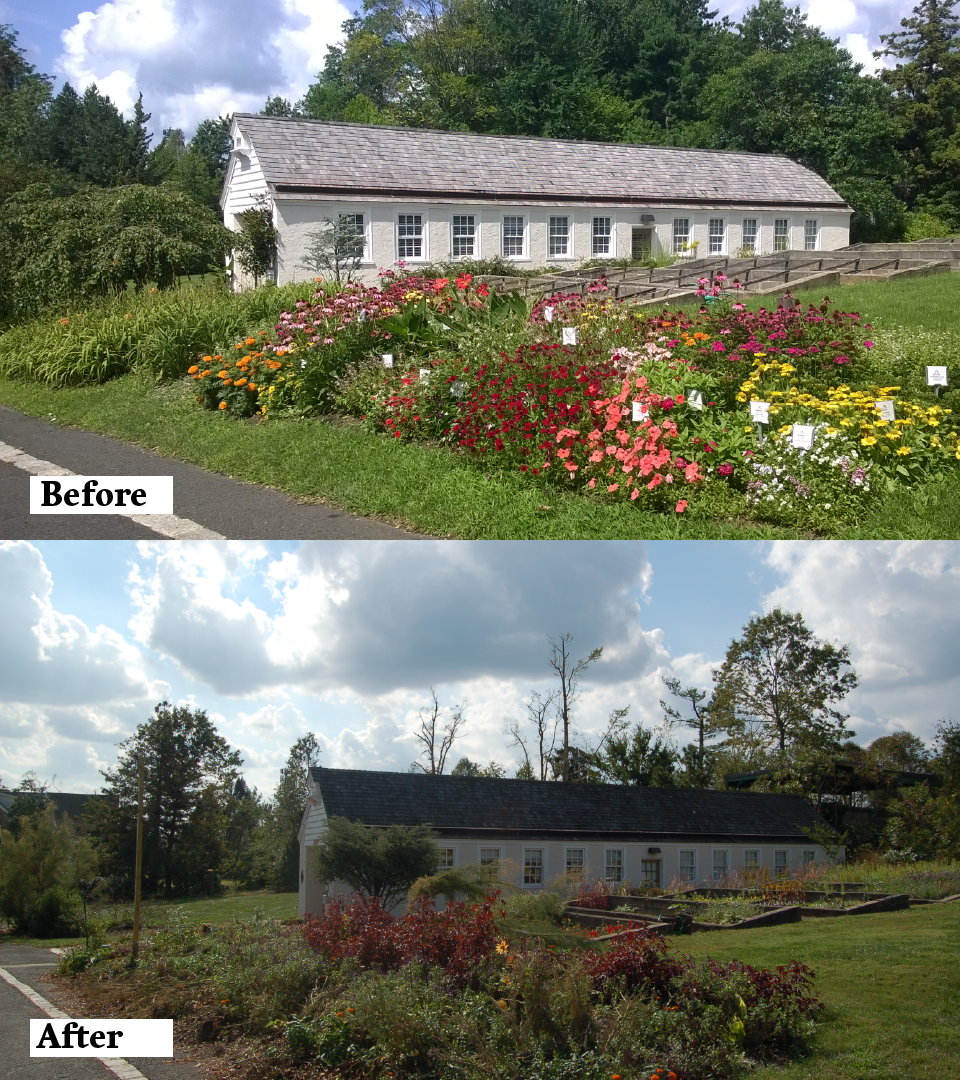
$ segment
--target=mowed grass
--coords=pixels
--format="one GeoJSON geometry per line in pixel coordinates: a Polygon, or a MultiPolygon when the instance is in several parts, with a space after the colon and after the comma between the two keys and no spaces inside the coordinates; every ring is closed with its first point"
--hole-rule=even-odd
{"type": "Polygon", "coordinates": [[[798,959],[816,972],[816,991],[827,1007],[810,1057],[781,1068],[768,1067],[751,1074],[758,1080],[956,1080],[960,1075],[960,901],[939,906],[924,906],[901,912],[804,921],[798,924],[753,930],[712,932],[671,940],[672,948],[724,962],[735,958],[759,967],[773,968],[798,959]]]}
{"type": "MultiPolygon", "coordinates": [[[[611,505],[532,486],[515,474],[487,473],[448,450],[403,444],[346,422],[276,420],[260,425],[240,423],[196,407],[190,381],[160,383],[134,374],[118,378],[100,386],[53,389],[34,383],[0,377],[0,403],[69,426],[96,431],[232,477],[275,488],[307,502],[325,502],[352,513],[393,522],[423,534],[464,539],[745,539],[802,538],[807,534],[740,519],[697,518],[694,506],[686,515],[646,514],[627,504],[611,505]]],[[[960,327],[960,273],[889,283],[839,286],[828,291],[832,303],[845,310],[857,310],[879,326],[940,327],[947,334],[960,327]]],[[[903,489],[884,499],[861,524],[831,533],[833,539],[954,539],[960,532],[960,485],[954,479],[903,489]]],[[[800,300],[819,302],[824,290],[799,294],[800,300]]],[[[750,307],[772,306],[775,296],[751,300],[750,307]]]]}

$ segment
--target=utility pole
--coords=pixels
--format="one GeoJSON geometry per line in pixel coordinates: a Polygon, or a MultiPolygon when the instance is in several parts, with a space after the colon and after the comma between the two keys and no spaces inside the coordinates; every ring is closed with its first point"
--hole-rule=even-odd
{"type": "Polygon", "coordinates": [[[141,899],[142,842],[143,824],[144,776],[142,756],[139,761],[138,784],[138,801],[136,843],[135,882],[135,894],[133,940],[130,967],[136,966],[139,948],[141,899]]]}

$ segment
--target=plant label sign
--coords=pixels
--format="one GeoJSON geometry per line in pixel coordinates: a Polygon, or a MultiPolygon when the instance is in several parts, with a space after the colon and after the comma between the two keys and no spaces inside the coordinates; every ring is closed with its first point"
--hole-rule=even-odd
{"type": "Polygon", "coordinates": [[[37,476],[29,477],[30,514],[101,514],[136,516],[150,514],[173,515],[173,476],[99,476],[95,477],[71,475],[57,478],[37,476]]]}
{"type": "Polygon", "coordinates": [[[546,322],[551,323],[553,322],[555,308],[552,306],[545,306],[543,310],[544,318],[546,322]]]}
{"type": "Polygon", "coordinates": [[[644,422],[649,419],[649,409],[645,404],[639,401],[632,401],[632,422],[644,422]]]}
{"type": "Polygon", "coordinates": [[[896,418],[894,401],[876,401],[875,405],[880,414],[881,419],[887,422],[893,422],[896,418]]]}
{"type": "Polygon", "coordinates": [[[813,446],[815,429],[815,425],[810,425],[794,424],[792,429],[791,442],[793,447],[804,450],[810,450],[813,446]]]}
{"type": "Polygon", "coordinates": [[[458,398],[463,398],[466,388],[465,382],[459,380],[452,383],[451,390],[452,395],[458,398]]]}
{"type": "Polygon", "coordinates": [[[563,345],[577,346],[578,341],[578,332],[576,327],[562,327],[562,341],[563,345]]]}
{"type": "Polygon", "coordinates": [[[382,360],[384,368],[394,368],[394,358],[393,354],[387,353],[382,355],[382,360]]]}
{"type": "Polygon", "coordinates": [[[365,322],[367,318],[366,310],[362,309],[358,312],[357,318],[358,322],[365,322]]]}
{"type": "Polygon", "coordinates": [[[103,1019],[76,1021],[65,1018],[61,1015],[58,1019],[29,1019],[30,1057],[78,1057],[99,1058],[144,1057],[173,1058],[173,1019],[103,1019]]]}
{"type": "Polygon", "coordinates": [[[686,402],[689,408],[699,411],[703,411],[704,407],[704,397],[702,391],[694,389],[687,392],[686,397],[686,402]]]}
{"type": "Polygon", "coordinates": [[[947,366],[926,366],[926,384],[929,386],[948,386],[947,370],[947,366]]]}
{"type": "Polygon", "coordinates": [[[419,381],[424,382],[429,381],[431,373],[431,369],[423,368],[419,368],[419,381]]]}
{"type": "Polygon", "coordinates": [[[770,402],[752,401],[749,403],[751,420],[756,423],[765,424],[769,424],[769,412],[770,402]]]}

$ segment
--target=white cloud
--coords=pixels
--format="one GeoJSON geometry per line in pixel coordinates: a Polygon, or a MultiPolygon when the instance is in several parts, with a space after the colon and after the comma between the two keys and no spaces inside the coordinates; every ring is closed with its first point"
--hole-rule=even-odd
{"type": "Polygon", "coordinates": [[[156,130],[177,125],[190,132],[202,118],[238,111],[255,111],[273,94],[296,98],[302,95],[323,64],[327,46],[341,40],[340,25],[351,13],[339,0],[262,0],[253,6],[240,0],[160,0],[149,5],[139,0],[114,0],[78,15],[76,23],[61,34],[63,50],[55,64],[57,74],[82,89],[94,81],[128,116],[138,91],[142,91],[156,130]]]}

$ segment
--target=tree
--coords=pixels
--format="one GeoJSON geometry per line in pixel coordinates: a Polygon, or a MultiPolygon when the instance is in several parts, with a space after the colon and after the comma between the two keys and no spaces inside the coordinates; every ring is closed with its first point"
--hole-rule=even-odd
{"type": "Polygon", "coordinates": [[[17,44],[17,33],[10,25],[0,25],[0,168],[4,174],[0,191],[0,200],[9,191],[16,190],[40,179],[37,167],[43,156],[41,132],[45,111],[52,96],[52,80],[47,76],[39,73],[25,58],[23,51],[17,44]]]}
{"type": "Polygon", "coordinates": [[[537,691],[526,704],[528,720],[533,726],[535,758],[531,758],[528,741],[522,730],[518,720],[512,721],[503,732],[511,737],[511,745],[519,748],[525,760],[522,765],[523,775],[518,771],[517,778],[547,780],[550,772],[550,763],[555,750],[559,718],[556,708],[556,700],[553,691],[543,696],[537,691]]]}
{"type": "Polygon", "coordinates": [[[43,813],[49,802],[46,785],[38,780],[36,773],[31,770],[25,773],[17,787],[13,789],[15,797],[7,810],[7,828],[15,841],[19,839],[23,822],[35,818],[43,813]]]}
{"type": "Polygon", "coordinates": [[[234,234],[234,249],[237,260],[243,269],[254,278],[254,287],[258,286],[260,278],[265,276],[275,264],[277,249],[278,232],[273,222],[273,209],[271,199],[266,195],[258,195],[251,208],[236,215],[240,228],[239,233],[234,234]]]}
{"type": "Polygon", "coordinates": [[[762,743],[784,757],[787,749],[838,750],[841,739],[853,735],[844,728],[847,717],[832,707],[858,685],[857,675],[849,667],[849,649],[818,640],[806,626],[801,613],[788,613],[778,607],[766,615],[751,619],[740,638],[730,643],[722,667],[712,673],[715,685],[711,713],[718,727],[736,737],[747,730],[756,733],[762,743]]]}
{"type": "Polygon", "coordinates": [[[960,723],[952,720],[941,720],[937,726],[934,742],[934,753],[933,767],[942,776],[944,792],[951,795],[960,796],[960,723]]]}
{"type": "Polygon", "coordinates": [[[694,716],[685,715],[661,699],[659,704],[665,713],[665,721],[675,722],[696,730],[698,738],[697,759],[698,767],[702,769],[705,755],[705,739],[716,733],[710,715],[711,703],[707,692],[691,686],[684,687],[676,677],[665,678],[661,679],[673,696],[689,702],[689,709],[694,716]]]}
{"type": "Polygon", "coordinates": [[[299,845],[298,834],[308,795],[307,780],[308,770],[320,762],[321,746],[313,733],[308,733],[297,740],[290,749],[286,763],[282,771],[271,801],[266,832],[267,881],[275,891],[296,891],[299,884],[299,845]]]}
{"type": "Polygon", "coordinates": [[[374,828],[333,815],[328,818],[324,842],[315,849],[314,872],[317,880],[323,883],[342,881],[358,892],[377,899],[389,910],[402,900],[413,883],[419,878],[435,874],[439,864],[439,853],[434,832],[426,825],[408,827],[393,825],[386,828],[374,828]]]}
{"type": "Polygon", "coordinates": [[[218,732],[203,710],[171,705],[165,700],[156,706],[152,717],[119,745],[118,764],[103,771],[105,800],[89,800],[87,815],[93,826],[99,848],[115,873],[131,875],[134,868],[139,763],[144,765],[143,877],[148,894],[162,886],[167,897],[176,892],[196,892],[204,887],[207,869],[218,869],[224,853],[225,808],[234,789],[242,759],[218,732]]]}
{"type": "Polygon", "coordinates": [[[411,769],[434,775],[443,775],[447,757],[460,730],[466,721],[465,712],[467,705],[466,701],[448,707],[448,718],[441,728],[441,708],[434,688],[430,687],[431,704],[419,712],[420,728],[414,733],[416,739],[424,746],[421,755],[426,759],[426,763],[414,762],[411,769]]]}
{"type": "Polygon", "coordinates": [[[588,655],[574,662],[568,647],[573,636],[566,632],[557,639],[547,638],[551,646],[551,653],[548,663],[559,679],[559,685],[555,693],[560,724],[562,725],[563,740],[562,745],[560,778],[564,783],[570,780],[569,760],[570,756],[570,721],[572,708],[579,696],[579,682],[591,664],[600,659],[603,651],[602,647],[593,649],[588,655]]]}
{"type": "Polygon", "coordinates": [[[457,763],[451,771],[450,775],[489,778],[503,778],[507,775],[505,768],[495,761],[491,760],[487,766],[482,766],[463,756],[457,763]]]}
{"type": "Polygon", "coordinates": [[[321,218],[321,228],[308,234],[307,255],[300,265],[315,275],[330,276],[339,284],[345,280],[350,281],[354,272],[358,269],[363,259],[365,242],[362,226],[358,228],[355,214],[340,214],[334,219],[327,217],[321,218]]]}
{"type": "Polygon", "coordinates": [[[679,755],[663,731],[656,732],[637,723],[630,735],[625,731],[619,731],[609,737],[605,746],[598,756],[598,763],[602,778],[605,782],[636,787],[664,787],[675,786],[676,763],[679,755]]]}

